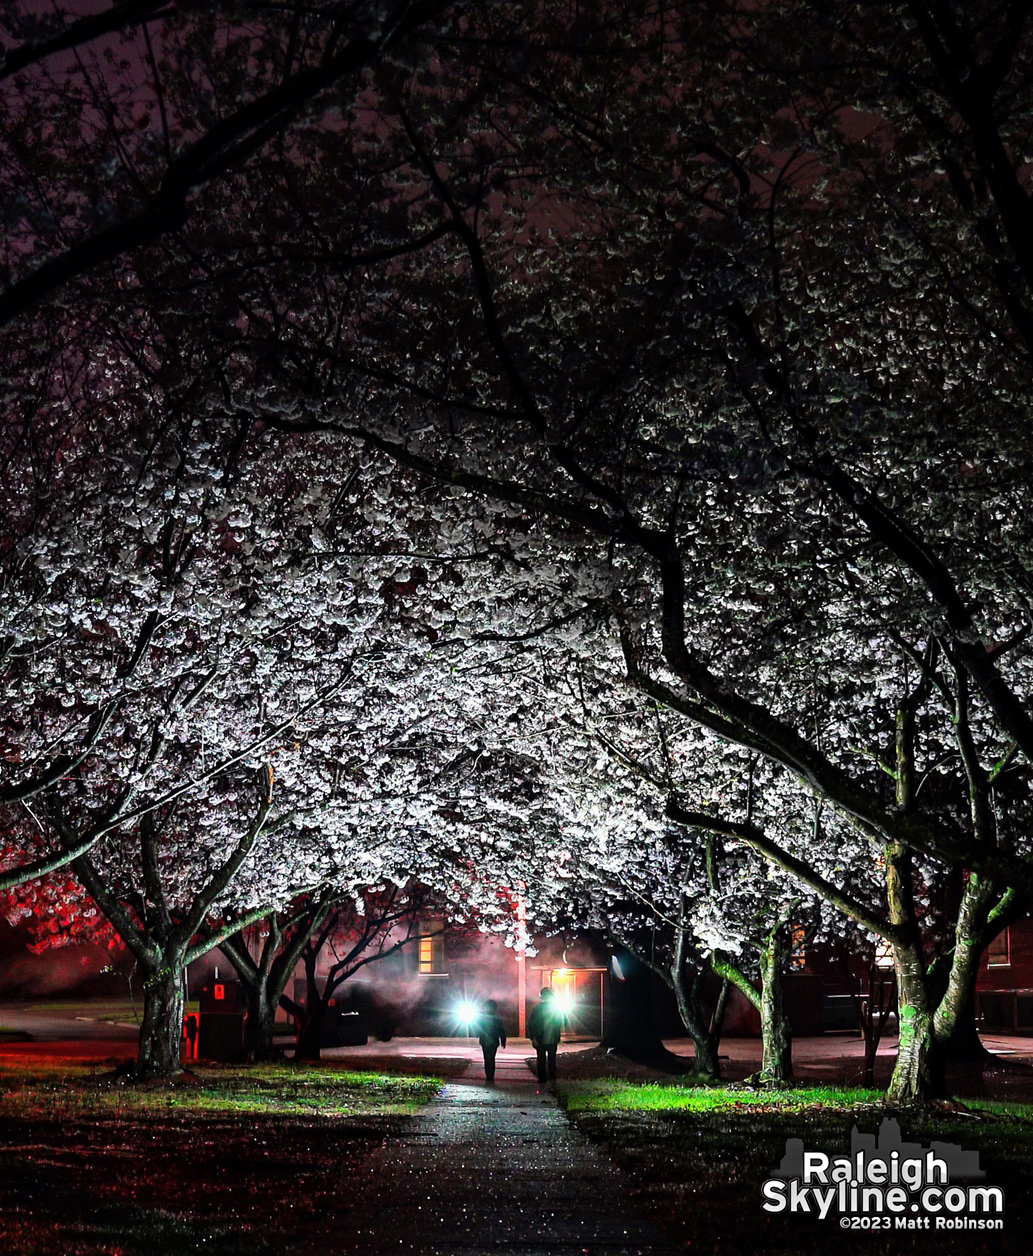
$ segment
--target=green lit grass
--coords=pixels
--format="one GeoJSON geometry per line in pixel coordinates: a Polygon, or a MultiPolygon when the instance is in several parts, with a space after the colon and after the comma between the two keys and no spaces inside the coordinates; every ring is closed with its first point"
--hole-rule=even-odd
{"type": "Polygon", "coordinates": [[[1006,1117],[1023,1124],[1033,1125],[1033,1106],[1011,1101],[993,1100],[978,1098],[964,1100],[965,1108],[974,1112],[1006,1117]]]}
{"type": "Polygon", "coordinates": [[[609,1111],[684,1111],[700,1113],[730,1111],[767,1111],[798,1112],[828,1110],[845,1111],[883,1102],[882,1091],[828,1086],[816,1086],[777,1090],[728,1087],[695,1083],[638,1083],[612,1079],[598,1081],[568,1083],[559,1088],[561,1096],[570,1112],[609,1111]]]}
{"type": "Polygon", "coordinates": [[[246,1068],[193,1068],[190,1080],[174,1087],[153,1089],[114,1084],[90,1068],[59,1063],[34,1062],[31,1069],[0,1069],[0,1115],[24,1119],[46,1113],[64,1120],[91,1118],[145,1119],[173,1115],[186,1118],[277,1116],[314,1118],[412,1115],[438,1092],[441,1082],[432,1078],[339,1070],[331,1066],[300,1068],[275,1065],[246,1068]]]}
{"type": "MultiPolygon", "coordinates": [[[[164,1114],[174,1111],[203,1114],[276,1115],[306,1116],[411,1115],[438,1093],[440,1082],[419,1076],[397,1077],[384,1074],[335,1070],[331,1068],[292,1070],[274,1067],[235,1072],[230,1077],[200,1069],[197,1074],[202,1083],[198,1088],[184,1087],[165,1092],[145,1092],[140,1098],[153,1100],[153,1107],[164,1114]]],[[[108,1097],[124,1100],[124,1095],[108,1097]]]]}

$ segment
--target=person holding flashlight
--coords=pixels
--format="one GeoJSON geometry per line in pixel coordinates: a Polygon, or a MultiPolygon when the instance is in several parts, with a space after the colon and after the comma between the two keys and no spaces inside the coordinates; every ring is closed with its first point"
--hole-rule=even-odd
{"type": "Polygon", "coordinates": [[[537,1055],[537,1076],[540,1083],[556,1080],[556,1064],[557,1050],[564,1025],[564,1017],[551,988],[545,987],[540,992],[540,1002],[533,1011],[528,1023],[528,1033],[537,1055]]]}
{"type": "Polygon", "coordinates": [[[504,1023],[498,1011],[497,1003],[493,1000],[486,999],[476,1024],[478,1040],[482,1050],[486,1083],[494,1086],[496,1054],[500,1044],[504,1049],[507,1042],[504,1023]]]}

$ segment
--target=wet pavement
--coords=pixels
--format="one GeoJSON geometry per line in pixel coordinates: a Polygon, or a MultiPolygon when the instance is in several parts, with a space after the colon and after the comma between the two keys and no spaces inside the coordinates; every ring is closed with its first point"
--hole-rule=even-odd
{"type": "MultiPolygon", "coordinates": [[[[359,1067],[365,1055],[385,1060],[394,1057],[416,1060],[427,1058],[475,1059],[480,1054],[473,1039],[400,1037],[387,1042],[371,1041],[364,1047],[349,1046],[322,1050],[323,1058],[359,1067]]],[[[862,1063],[865,1047],[857,1033],[842,1031],[811,1037],[793,1037],[793,1065],[806,1072],[820,1070],[839,1063],[862,1063]]],[[[982,1032],[981,1039],[991,1053],[1033,1062],[1033,1035],[991,1032],[982,1032]]],[[[725,1038],[720,1043],[721,1058],[741,1065],[744,1071],[755,1071],[761,1064],[761,1043],[759,1038],[725,1038]]],[[[664,1039],[664,1047],[690,1062],[693,1056],[692,1039],[664,1039]]],[[[500,1065],[505,1055],[515,1052],[521,1062],[533,1055],[528,1039],[510,1038],[507,1052],[499,1055],[500,1065]]],[[[563,1055],[599,1047],[598,1039],[581,1042],[562,1042],[559,1049],[561,1076],[563,1055]]],[[[885,1035],[877,1053],[881,1059],[893,1059],[897,1050],[897,1035],[885,1035]]]]}
{"type": "Polygon", "coordinates": [[[13,1063],[44,1059],[59,1059],[68,1063],[102,1064],[115,1060],[130,1060],[135,1056],[138,1033],[136,1026],[102,1019],[77,1008],[51,1008],[41,1003],[0,1003],[0,1026],[5,1032],[0,1037],[0,1062],[13,1063]]]}
{"type": "MultiPolygon", "coordinates": [[[[84,1013],[84,1008],[49,1007],[45,1002],[0,1001],[0,1026],[28,1034],[30,1042],[0,1041],[0,1054],[27,1057],[40,1054],[134,1055],[138,1030],[131,1024],[84,1013]]],[[[385,1042],[371,1040],[366,1046],[323,1049],[322,1059],[361,1068],[365,1057],[373,1057],[380,1067],[393,1056],[410,1061],[437,1059],[477,1061],[469,1076],[481,1076],[478,1047],[474,1039],[401,1037],[385,1042]]],[[[834,1032],[814,1037],[794,1037],[793,1047],[794,1066],[801,1075],[828,1073],[830,1066],[860,1066],[865,1049],[857,1033],[834,1032]]],[[[1033,1033],[982,1032],[982,1042],[993,1053],[1033,1064],[1033,1033]]],[[[761,1044],[758,1038],[723,1038],[721,1044],[721,1058],[740,1066],[743,1072],[756,1070],[761,1060],[761,1044]]],[[[533,1055],[528,1039],[510,1038],[508,1050],[499,1055],[500,1081],[505,1068],[511,1081],[526,1073],[525,1061],[533,1055]]],[[[694,1052],[690,1039],[665,1039],[665,1047],[690,1061],[694,1052]]],[[[565,1042],[560,1045],[561,1072],[563,1055],[599,1046],[597,1040],[581,1042],[565,1042]]],[[[892,1059],[897,1049],[896,1035],[886,1035],[879,1047],[879,1059],[892,1059]]],[[[292,1039],[286,1036],[277,1040],[288,1048],[292,1039]]]]}
{"type": "Polygon", "coordinates": [[[405,1137],[388,1142],[366,1165],[354,1185],[348,1253],[402,1253],[420,1256],[467,1256],[503,1252],[510,1256],[540,1256],[563,1253],[579,1256],[667,1256],[678,1250],[650,1223],[628,1209],[629,1187],[621,1172],[569,1124],[545,1086],[537,1086],[521,1055],[499,1058],[495,1087],[486,1086],[479,1060],[461,1082],[446,1085],[440,1097],[423,1111],[405,1137]]]}

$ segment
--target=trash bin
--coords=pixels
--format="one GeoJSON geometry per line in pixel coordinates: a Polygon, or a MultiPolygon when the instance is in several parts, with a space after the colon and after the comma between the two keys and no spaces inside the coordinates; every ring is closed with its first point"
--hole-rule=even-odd
{"type": "MultiPolygon", "coordinates": [[[[365,1010],[355,1007],[354,991],[346,989],[339,995],[331,998],[324,1010],[320,1031],[320,1047],[332,1047],[354,1045],[364,1045],[368,1042],[369,1018],[365,1010]]],[[[307,982],[303,979],[296,979],[294,987],[294,1002],[304,1007],[307,1001],[307,982]]]]}
{"type": "Polygon", "coordinates": [[[822,1001],[823,1021],[823,1028],[824,1032],[848,1030],[858,1031],[858,1026],[854,998],[849,994],[825,994],[822,1001]]]}
{"type": "Polygon", "coordinates": [[[213,981],[203,987],[199,995],[196,1058],[225,1062],[230,1062],[241,1058],[244,1052],[246,1012],[246,998],[240,981],[213,981]]]}
{"type": "Polygon", "coordinates": [[[355,1011],[343,1011],[333,1003],[325,1011],[320,1044],[327,1047],[357,1045],[365,1045],[368,1040],[368,1033],[365,1014],[355,1011]]]}

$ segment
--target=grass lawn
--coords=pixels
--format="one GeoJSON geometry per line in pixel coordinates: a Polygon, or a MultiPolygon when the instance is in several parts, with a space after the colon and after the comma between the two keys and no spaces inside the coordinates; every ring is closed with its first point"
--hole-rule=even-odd
{"type": "Polygon", "coordinates": [[[87,1069],[33,1062],[32,1067],[0,1069],[0,1250],[7,1256],[176,1256],[202,1252],[220,1256],[288,1256],[335,1250],[351,1176],[385,1140],[403,1133],[409,1117],[439,1091],[435,1079],[343,1071],[332,1067],[197,1067],[191,1083],[165,1089],[138,1089],[110,1084],[87,1069]]]}
{"type": "MultiPolygon", "coordinates": [[[[32,1004],[27,1008],[31,1012],[36,1012],[46,1015],[133,1024],[140,1024],[142,1017],[142,996],[134,1000],[127,996],[73,1000],[69,999],[53,999],[32,1004]]],[[[198,1006],[195,1002],[187,1006],[185,1010],[196,1011],[198,1006]]]]}
{"type": "Polygon", "coordinates": [[[758,1253],[773,1256],[834,1252],[881,1253],[1027,1253],[1033,1228],[1033,1107],[1015,1104],[966,1101],[967,1111],[938,1111],[919,1116],[883,1110],[881,1093],[824,1086],[772,1093],[677,1083],[661,1084],[605,1080],[560,1084],[560,1096],[573,1123],[627,1171],[632,1191],[631,1206],[655,1217],[689,1252],[758,1253]],[[904,1139],[925,1145],[934,1140],[980,1151],[986,1186],[1001,1186],[1006,1200],[1003,1232],[964,1231],[844,1230],[835,1207],[824,1222],[813,1215],[763,1212],[762,1184],[782,1160],[788,1138],[803,1138],[805,1150],[848,1155],[852,1125],[874,1134],[887,1114],[899,1118],[904,1139]]]}

